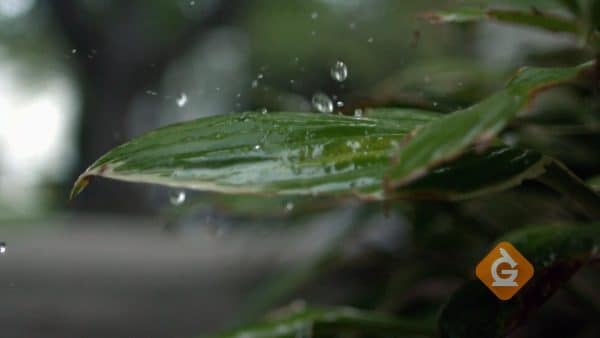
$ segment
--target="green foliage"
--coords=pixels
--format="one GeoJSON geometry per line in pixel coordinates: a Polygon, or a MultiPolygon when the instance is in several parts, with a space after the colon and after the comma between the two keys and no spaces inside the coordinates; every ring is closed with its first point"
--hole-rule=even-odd
{"type": "MultiPolygon", "coordinates": [[[[543,91],[568,82],[578,82],[578,87],[567,89],[579,100],[594,100],[598,60],[568,67],[524,67],[502,88],[479,102],[447,114],[405,107],[365,109],[361,116],[281,112],[248,112],[210,117],[168,126],[152,131],[111,150],[95,162],[79,178],[72,189],[72,197],[81,192],[93,176],[232,194],[250,194],[310,197],[352,195],[368,200],[382,200],[404,207],[398,200],[462,200],[491,195],[534,179],[561,193],[578,221],[600,219],[600,197],[597,192],[598,176],[586,183],[558,160],[546,153],[555,147],[533,148],[509,145],[498,137],[507,129],[517,128],[532,122],[531,117],[519,118],[519,114],[525,110],[539,114],[538,120],[553,120],[552,109],[536,109],[534,98],[543,91]]],[[[478,281],[468,281],[453,294],[441,313],[438,324],[442,337],[503,337],[516,328],[559,289],[585,264],[598,257],[599,223],[554,227],[547,226],[519,229],[501,237],[516,246],[536,267],[534,278],[516,297],[506,302],[499,301],[478,281]]],[[[344,333],[371,336],[431,336],[435,333],[430,322],[349,309],[302,309],[279,315],[218,337],[249,337],[334,336],[344,333]]],[[[429,13],[424,16],[435,23],[491,20],[567,34],[586,42],[584,55],[592,59],[598,40],[596,11],[599,1],[590,1],[586,7],[575,1],[560,1],[571,13],[571,17],[556,16],[539,10],[471,9],[429,13]]],[[[268,285],[257,307],[261,312],[318,275],[338,258],[337,241],[321,256],[282,279],[268,285]]],[[[486,229],[459,209],[459,223],[474,224],[465,232],[440,241],[486,247],[508,228],[517,228],[526,223],[521,219],[503,228],[486,229]]],[[[409,213],[413,211],[418,246],[436,246],[436,217],[416,203],[409,213]]],[[[575,133],[587,134],[584,124],[597,123],[597,116],[575,105],[568,105],[574,112],[568,119],[579,119],[575,133]]],[[[259,207],[236,196],[226,202],[247,214],[259,207]]],[[[363,213],[358,223],[352,224],[337,238],[340,242],[362,222],[363,213]]],[[[478,66],[472,79],[477,88],[480,74],[490,74],[478,66]]],[[[412,86],[411,79],[402,78],[399,88],[412,86]]],[[[589,171],[598,175],[596,163],[592,158],[589,171]]],[[[447,87],[441,86],[435,91],[438,96],[447,87]]]]}
{"type": "Polygon", "coordinates": [[[364,334],[393,335],[397,337],[404,337],[427,334],[431,334],[431,325],[426,322],[419,322],[412,320],[406,320],[383,314],[350,308],[305,308],[300,305],[298,310],[293,308],[280,310],[284,313],[276,314],[263,322],[241,328],[231,332],[216,336],[213,338],[256,337],[271,337],[276,338],[299,337],[329,337],[340,332],[352,334],[364,334]]]}
{"type": "Polygon", "coordinates": [[[473,280],[468,282],[454,294],[443,310],[440,320],[441,336],[450,338],[467,337],[504,337],[513,330],[563,285],[581,266],[599,258],[598,249],[600,245],[600,223],[576,226],[546,226],[525,228],[506,235],[501,240],[509,241],[534,265],[535,271],[534,277],[515,297],[508,301],[502,301],[493,296],[479,280],[473,280]]]}

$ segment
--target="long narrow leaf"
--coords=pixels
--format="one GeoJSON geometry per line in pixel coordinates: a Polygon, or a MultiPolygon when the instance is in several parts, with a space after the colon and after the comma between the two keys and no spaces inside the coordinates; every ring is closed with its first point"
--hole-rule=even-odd
{"type": "Polygon", "coordinates": [[[217,338],[252,337],[270,338],[299,337],[330,337],[336,333],[348,332],[392,335],[396,337],[412,336],[426,334],[430,334],[434,331],[429,323],[401,319],[383,314],[346,307],[342,308],[317,308],[301,309],[297,311],[291,311],[275,318],[268,319],[261,323],[255,324],[212,337],[217,338]]]}
{"type": "Polygon", "coordinates": [[[533,227],[520,230],[505,236],[502,240],[509,241],[531,262],[535,269],[534,277],[519,292],[515,297],[508,301],[502,301],[497,298],[478,280],[473,280],[467,283],[454,294],[442,312],[439,323],[443,338],[504,337],[535,311],[583,265],[599,257],[600,237],[600,224],[577,226],[533,227]]]}
{"type": "Polygon", "coordinates": [[[594,62],[589,62],[576,67],[566,68],[525,68],[519,71],[504,89],[482,101],[466,109],[460,110],[431,122],[422,128],[398,151],[395,163],[388,172],[389,185],[393,188],[403,185],[427,174],[431,169],[440,165],[445,162],[458,156],[475,143],[488,144],[506,125],[537,93],[546,88],[574,79],[582,72],[590,70],[594,67],[594,62]]]}
{"type": "Polygon", "coordinates": [[[287,195],[351,194],[370,199],[397,198],[440,199],[458,199],[471,197],[516,186],[524,179],[535,178],[543,172],[549,160],[535,151],[497,145],[485,153],[469,152],[453,163],[434,171],[404,187],[386,193],[383,188],[384,177],[400,141],[417,128],[440,119],[440,114],[411,110],[397,110],[384,109],[368,111],[368,117],[361,118],[301,113],[247,113],[213,117],[168,126],[151,132],[113,149],[102,157],[80,176],[73,189],[73,194],[80,192],[93,175],[128,181],[153,183],[171,186],[229,193],[253,193],[287,195]]]}

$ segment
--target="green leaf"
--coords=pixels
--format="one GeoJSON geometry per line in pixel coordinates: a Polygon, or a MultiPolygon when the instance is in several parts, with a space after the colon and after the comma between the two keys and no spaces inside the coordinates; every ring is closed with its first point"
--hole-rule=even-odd
{"type": "Polygon", "coordinates": [[[453,163],[433,171],[404,187],[385,193],[383,187],[384,176],[390,165],[390,159],[400,140],[416,128],[440,119],[440,114],[408,109],[380,109],[367,111],[367,117],[359,118],[331,115],[300,113],[248,113],[211,117],[164,127],[137,138],[112,150],[89,167],[75,183],[72,194],[80,192],[93,175],[128,181],[153,183],[186,188],[232,193],[255,193],[282,195],[353,194],[368,199],[400,198],[431,199],[462,199],[512,187],[543,173],[545,166],[552,161],[533,151],[497,145],[484,154],[471,150],[453,163]]]}
{"type": "Polygon", "coordinates": [[[327,308],[291,309],[263,322],[244,327],[230,332],[213,336],[213,338],[256,337],[266,338],[287,337],[331,337],[332,333],[348,332],[355,333],[388,334],[397,337],[402,337],[406,335],[431,334],[433,330],[430,323],[400,319],[388,315],[344,307],[342,308],[327,308]]]}
{"type": "Polygon", "coordinates": [[[555,32],[562,32],[576,34],[580,31],[577,21],[534,10],[529,11],[517,10],[489,9],[484,9],[469,8],[456,10],[433,12],[429,12],[421,15],[431,23],[461,23],[488,20],[506,23],[523,25],[555,32]]]}
{"type": "Polygon", "coordinates": [[[507,235],[499,241],[509,241],[533,264],[535,270],[534,277],[510,300],[502,301],[497,298],[478,280],[472,280],[455,292],[443,310],[439,322],[442,337],[450,338],[491,337],[504,337],[535,311],[583,265],[600,257],[600,223],[576,226],[532,227],[520,230],[507,235]]]}
{"type": "Polygon", "coordinates": [[[86,186],[90,176],[100,176],[128,181],[152,183],[202,190],[208,190],[229,193],[256,193],[290,195],[307,195],[325,193],[353,193],[366,198],[381,199],[383,195],[381,186],[382,176],[389,163],[390,154],[399,140],[416,127],[437,118],[438,114],[396,110],[382,110],[371,112],[377,118],[358,118],[335,115],[304,113],[272,113],[264,114],[257,112],[216,116],[177,124],[158,129],[141,136],[110,151],[89,167],[80,177],[73,188],[72,195],[77,194],[86,186]]]}
{"type": "Polygon", "coordinates": [[[537,93],[546,88],[574,79],[582,72],[593,68],[594,62],[589,62],[578,66],[569,68],[523,68],[517,73],[504,89],[482,101],[468,108],[454,112],[430,123],[417,130],[415,134],[398,152],[394,163],[388,173],[388,185],[390,189],[399,187],[425,175],[434,168],[449,160],[457,157],[471,146],[478,143],[486,146],[506,125],[537,93]]]}

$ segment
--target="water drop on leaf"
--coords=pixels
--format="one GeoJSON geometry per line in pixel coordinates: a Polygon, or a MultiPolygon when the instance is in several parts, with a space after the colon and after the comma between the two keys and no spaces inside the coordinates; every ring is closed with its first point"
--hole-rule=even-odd
{"type": "Polygon", "coordinates": [[[312,100],[312,104],[315,109],[319,112],[324,113],[331,113],[333,110],[333,103],[331,99],[325,94],[321,92],[320,92],[313,94],[312,100]]]}

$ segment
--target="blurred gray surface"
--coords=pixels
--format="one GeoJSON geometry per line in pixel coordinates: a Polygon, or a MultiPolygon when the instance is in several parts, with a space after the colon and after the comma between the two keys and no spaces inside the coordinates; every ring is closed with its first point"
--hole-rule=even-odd
{"type": "Polygon", "coordinates": [[[69,216],[35,224],[25,224],[22,231],[14,231],[15,225],[0,227],[0,240],[7,243],[7,252],[0,256],[0,338],[102,337],[122,338],[149,337],[196,337],[218,329],[234,318],[237,309],[248,294],[265,279],[268,274],[281,267],[291,268],[324,245],[331,232],[326,226],[312,226],[278,232],[260,233],[245,231],[235,231],[223,236],[199,229],[180,234],[164,233],[161,219],[124,219],[115,217],[69,216]]]}

